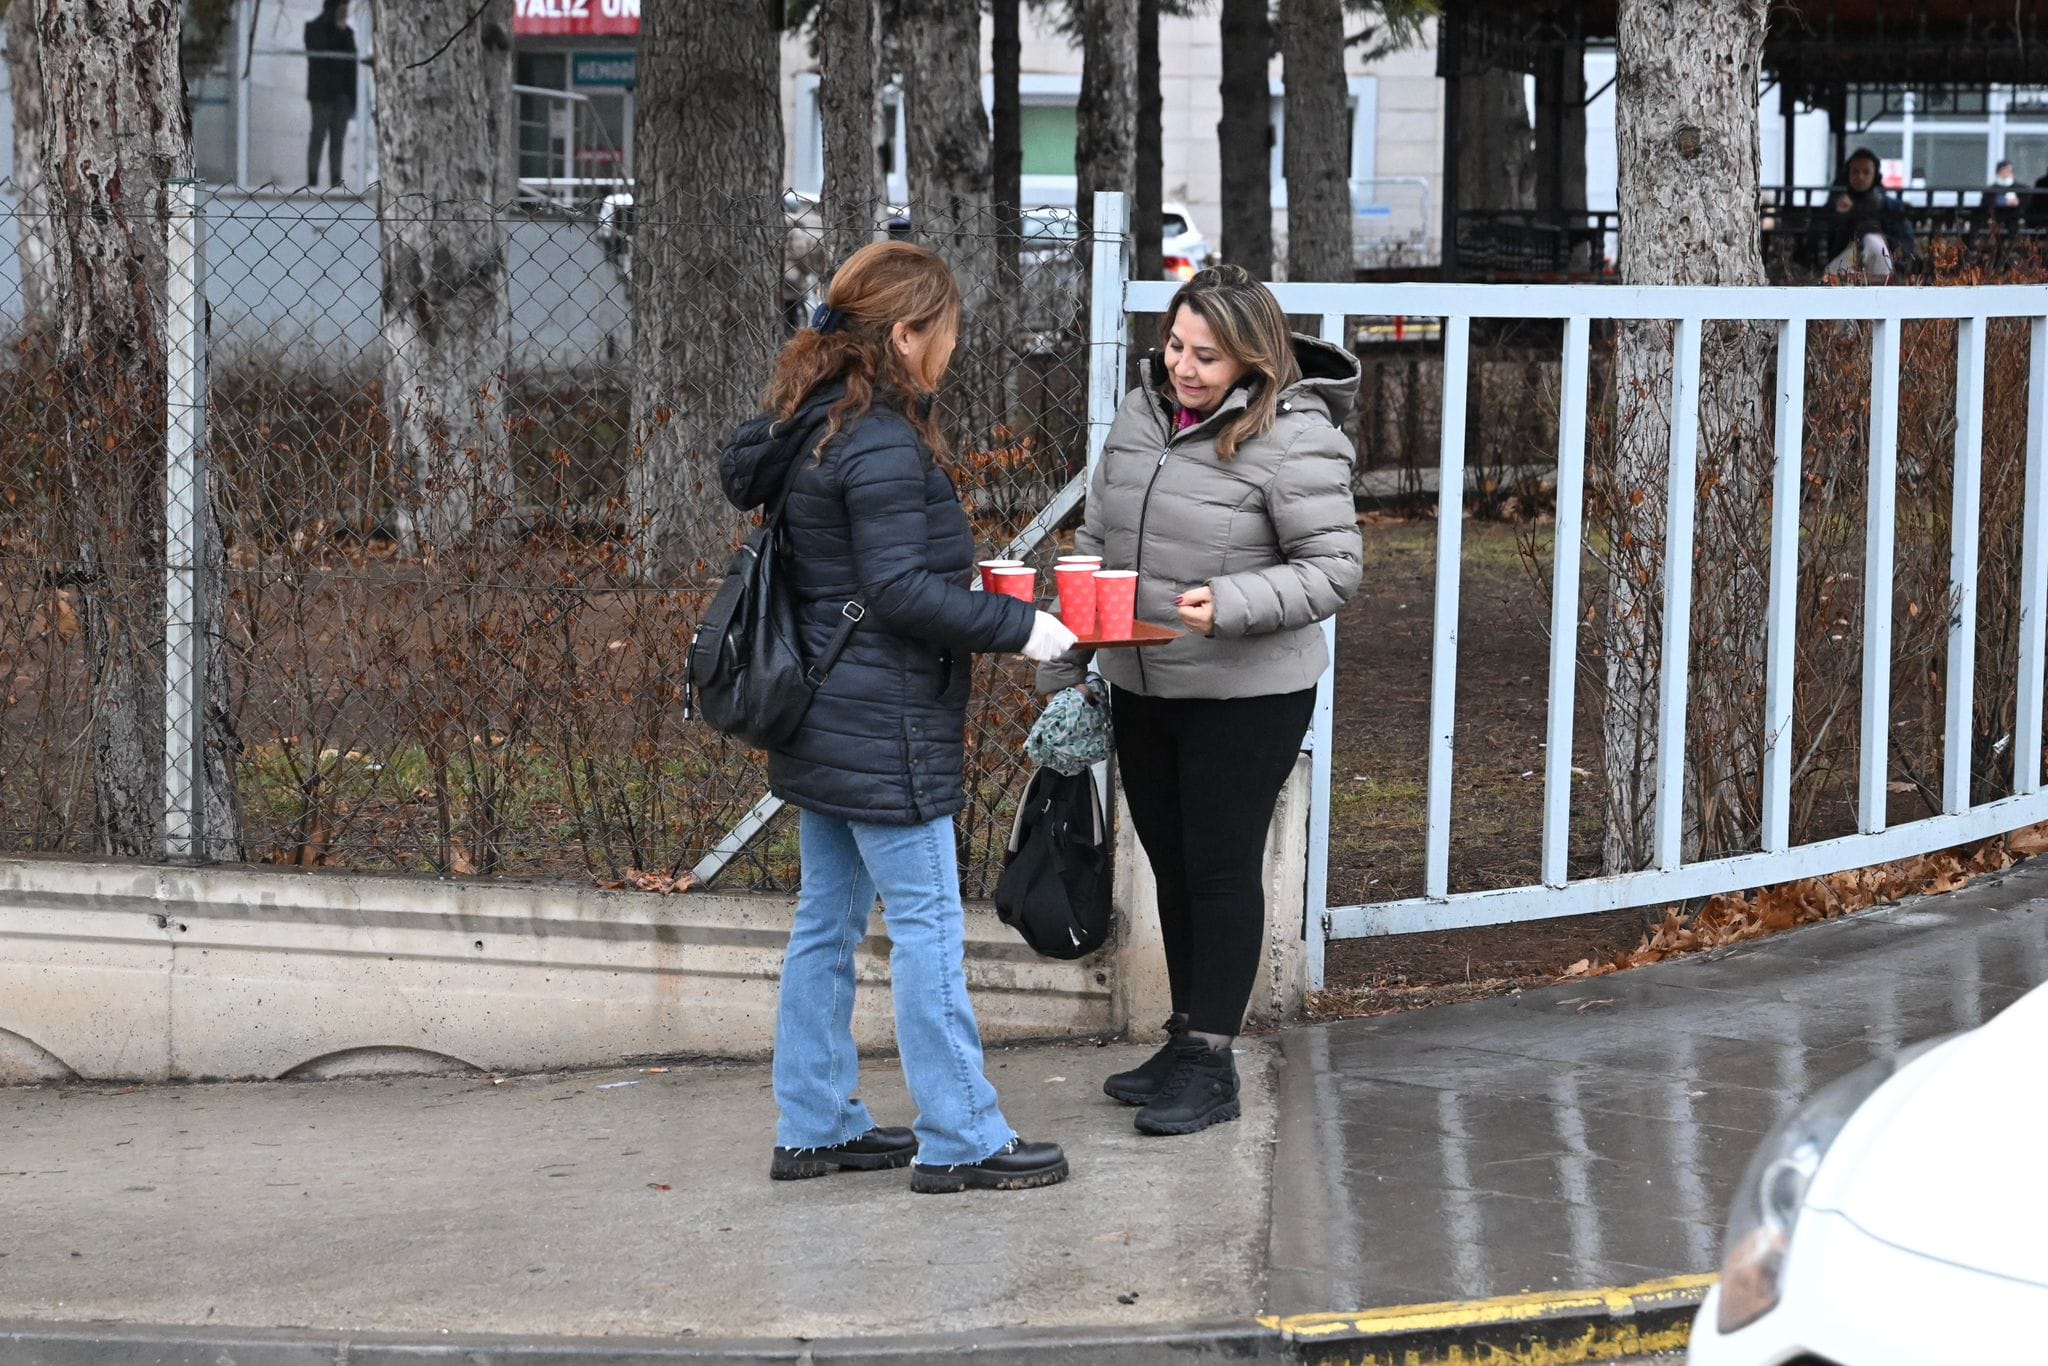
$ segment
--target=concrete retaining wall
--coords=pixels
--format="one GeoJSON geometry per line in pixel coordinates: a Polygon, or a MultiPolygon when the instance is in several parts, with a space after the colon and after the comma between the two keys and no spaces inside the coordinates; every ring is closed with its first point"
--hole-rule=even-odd
{"type": "MultiPolygon", "coordinates": [[[[420,1070],[535,1071],[653,1056],[764,1056],[771,1048],[782,953],[795,901],[782,895],[699,893],[668,897],[577,888],[225,867],[197,868],[0,858],[0,1082],[313,1077],[420,1070]]],[[[969,908],[966,968],[984,1038],[993,1041],[1131,1032],[1146,1038],[1170,1012],[1152,879],[1118,798],[1118,931],[1113,946],[1078,964],[1039,959],[985,907],[969,908]]],[[[1299,1018],[1305,981],[1301,938],[1308,817],[1308,760],[1304,756],[1280,799],[1267,849],[1268,947],[1251,1008],[1254,1022],[1283,1023],[1299,1018]]],[[[886,940],[878,914],[861,949],[855,1035],[864,1049],[894,1047],[886,940]]]]}
{"type": "MultiPolygon", "coordinates": [[[[534,1070],[657,1055],[752,1056],[770,1051],[780,962],[794,900],[780,896],[700,894],[668,897],[578,889],[227,868],[199,869],[15,859],[0,861],[0,1082],[63,1079],[275,1078],[422,1069],[534,1070]]],[[[968,974],[985,1036],[992,1040],[1095,1034],[1114,1029],[1110,963],[1038,960],[988,911],[968,915],[968,974]]],[[[893,1047],[886,942],[877,919],[862,949],[855,1032],[863,1047],[893,1047]]]]}

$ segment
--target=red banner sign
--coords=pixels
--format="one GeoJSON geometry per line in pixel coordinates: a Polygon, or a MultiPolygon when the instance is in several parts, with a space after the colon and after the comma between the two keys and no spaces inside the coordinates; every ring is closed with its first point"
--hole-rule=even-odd
{"type": "Polygon", "coordinates": [[[515,34],[519,36],[637,36],[640,28],[641,0],[516,0],[515,34]]]}

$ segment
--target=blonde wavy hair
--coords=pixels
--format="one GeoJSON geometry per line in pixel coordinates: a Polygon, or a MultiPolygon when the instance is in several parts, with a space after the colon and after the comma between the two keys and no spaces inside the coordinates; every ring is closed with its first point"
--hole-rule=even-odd
{"type": "Polygon", "coordinates": [[[1279,394],[1300,380],[1301,373],[1287,319],[1271,290],[1240,266],[1222,265],[1200,271],[1173,296],[1160,325],[1160,346],[1165,349],[1181,310],[1189,309],[1207,322],[1223,354],[1247,368],[1248,403],[1243,412],[1224,427],[1217,440],[1218,458],[1233,459],[1242,443],[1264,434],[1274,426],[1279,394]]]}

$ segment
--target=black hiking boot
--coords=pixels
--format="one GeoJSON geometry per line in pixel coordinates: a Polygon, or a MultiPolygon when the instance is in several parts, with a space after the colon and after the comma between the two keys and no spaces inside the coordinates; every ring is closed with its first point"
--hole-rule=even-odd
{"type": "Polygon", "coordinates": [[[1048,1142],[1028,1142],[1016,1137],[997,1152],[977,1163],[946,1166],[917,1164],[912,1167],[911,1188],[915,1193],[954,1193],[972,1189],[1013,1190],[1049,1186],[1065,1180],[1070,1172],[1061,1146],[1048,1142]]]}
{"type": "Polygon", "coordinates": [[[1105,1079],[1102,1089],[1107,1096],[1124,1104],[1142,1106],[1152,1101],[1171,1070],[1175,1048],[1187,1032],[1186,1017],[1176,1014],[1163,1025],[1168,1035],[1166,1043],[1150,1058],[1136,1068],[1111,1075],[1105,1079]]]}
{"type": "Polygon", "coordinates": [[[775,1147],[769,1176],[774,1180],[798,1180],[824,1176],[836,1170],[879,1170],[900,1168],[912,1162],[918,1144],[910,1128],[877,1126],[845,1143],[830,1147],[796,1149],[775,1147]]]}
{"type": "Polygon", "coordinates": [[[1133,1123],[1140,1132],[1157,1136],[1190,1134],[1216,1124],[1240,1117],[1239,1083],[1230,1047],[1212,1049],[1203,1040],[1189,1038],[1175,1043],[1170,1069],[1157,1097],[1138,1111],[1133,1123]]]}

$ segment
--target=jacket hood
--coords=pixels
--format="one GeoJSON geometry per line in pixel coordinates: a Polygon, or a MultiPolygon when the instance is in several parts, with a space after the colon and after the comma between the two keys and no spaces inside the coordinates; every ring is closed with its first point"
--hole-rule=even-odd
{"type": "MultiPolygon", "coordinates": [[[[1333,426],[1340,426],[1354,407],[1363,369],[1356,357],[1344,348],[1307,334],[1293,333],[1292,340],[1301,377],[1281,392],[1279,401],[1299,407],[1305,402],[1319,403],[1333,426]]],[[[1170,396],[1162,353],[1154,349],[1139,361],[1141,381],[1147,390],[1165,397],[1170,396]]]]}
{"type": "Polygon", "coordinates": [[[1322,402],[1333,426],[1340,426],[1353,409],[1362,376],[1362,365],[1348,349],[1305,334],[1295,333],[1293,337],[1295,353],[1303,377],[1281,393],[1282,402],[1297,402],[1302,398],[1315,398],[1322,402]]]}
{"type": "Polygon", "coordinates": [[[746,512],[773,503],[798,459],[805,455],[828,420],[830,406],[844,393],[843,385],[831,384],[811,394],[790,418],[782,421],[767,413],[741,424],[730,437],[721,458],[721,488],[729,501],[746,512]]]}

